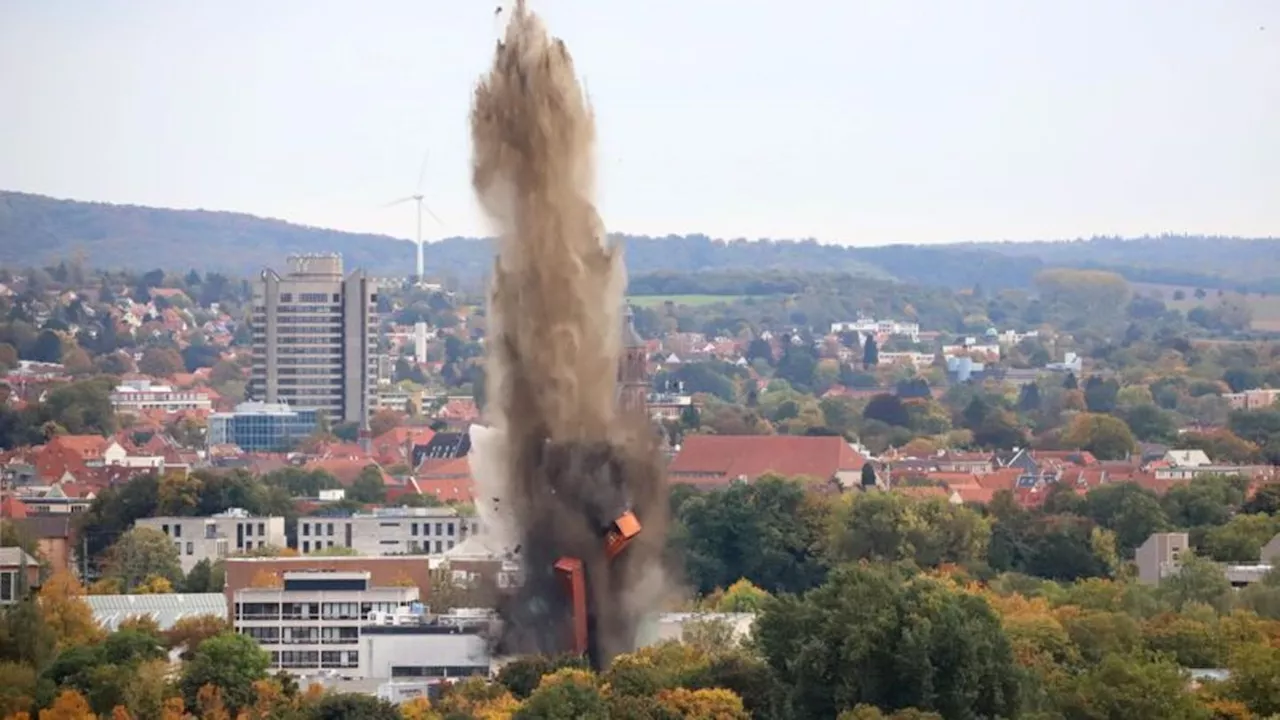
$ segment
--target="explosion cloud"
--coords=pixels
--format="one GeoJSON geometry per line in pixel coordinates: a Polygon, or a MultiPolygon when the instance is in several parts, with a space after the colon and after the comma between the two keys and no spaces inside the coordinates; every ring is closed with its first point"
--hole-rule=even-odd
{"type": "Polygon", "coordinates": [[[666,492],[656,438],[645,417],[621,412],[617,401],[626,278],[621,253],[607,238],[593,202],[595,121],[563,42],[550,38],[538,17],[517,1],[490,70],[477,87],[472,110],[473,188],[499,239],[487,316],[487,431],[474,433],[473,464],[482,503],[503,503],[502,512],[485,513],[522,564],[525,582],[504,604],[499,652],[556,654],[569,649],[570,600],[551,570],[560,557],[577,557],[585,566],[592,619],[593,661],[601,664],[634,647],[639,621],[653,606],[663,588],[661,566],[667,511],[666,492]],[[639,537],[615,561],[606,561],[603,532],[614,519],[630,508],[644,527],[639,537]]]}

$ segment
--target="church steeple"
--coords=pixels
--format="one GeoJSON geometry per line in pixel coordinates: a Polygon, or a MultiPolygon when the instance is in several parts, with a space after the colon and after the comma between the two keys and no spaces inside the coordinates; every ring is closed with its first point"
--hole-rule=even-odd
{"type": "Polygon", "coordinates": [[[628,303],[625,308],[622,341],[622,351],[619,361],[618,377],[619,387],[619,403],[623,412],[642,411],[646,408],[649,389],[647,346],[636,330],[634,324],[634,312],[628,303]]]}

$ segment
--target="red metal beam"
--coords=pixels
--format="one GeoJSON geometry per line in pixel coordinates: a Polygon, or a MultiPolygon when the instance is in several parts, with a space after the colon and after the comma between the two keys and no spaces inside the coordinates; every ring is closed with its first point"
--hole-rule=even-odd
{"type": "Polygon", "coordinates": [[[582,560],[565,556],[555,563],[554,568],[564,584],[571,603],[572,613],[572,644],[573,654],[586,655],[588,651],[588,623],[586,587],[582,560]]]}

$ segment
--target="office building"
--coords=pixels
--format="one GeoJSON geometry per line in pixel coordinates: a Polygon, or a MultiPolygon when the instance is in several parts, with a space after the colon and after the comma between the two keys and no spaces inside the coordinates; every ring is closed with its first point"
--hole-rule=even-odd
{"type": "Polygon", "coordinates": [[[256,640],[269,653],[273,667],[299,675],[324,673],[352,679],[370,678],[415,680],[488,674],[491,665],[488,644],[481,633],[489,627],[489,615],[430,616],[420,602],[420,588],[410,585],[375,585],[369,571],[284,571],[279,587],[244,587],[234,591],[233,612],[235,630],[256,640]]]}
{"type": "Polygon", "coordinates": [[[176,390],[171,386],[163,384],[154,384],[148,379],[126,381],[117,387],[110,393],[110,400],[115,411],[119,413],[138,414],[148,410],[158,410],[168,413],[188,410],[207,411],[212,409],[212,403],[208,393],[198,390],[176,390]]]}
{"type": "Polygon", "coordinates": [[[357,513],[349,516],[327,517],[303,517],[298,520],[297,549],[304,554],[334,547],[344,547],[353,549],[362,555],[444,554],[478,530],[478,520],[460,516],[456,509],[447,507],[427,508],[402,508],[379,508],[370,513],[357,513]]]}
{"type": "Polygon", "coordinates": [[[335,254],[291,255],[288,274],[282,276],[267,268],[255,285],[252,315],[253,359],[248,393],[253,399],[270,403],[287,402],[292,408],[321,411],[332,422],[364,423],[372,409],[377,373],[377,297],[374,281],[360,270],[344,275],[342,256],[335,254]]]}
{"type": "Polygon", "coordinates": [[[268,547],[285,548],[287,544],[284,517],[256,517],[239,508],[233,508],[211,517],[158,517],[137,519],[136,526],[156,529],[168,536],[177,548],[183,573],[189,573],[196,564],[205,559],[215,562],[230,555],[268,547]]]}
{"type": "Polygon", "coordinates": [[[232,444],[247,452],[280,451],[289,449],[293,444],[315,432],[318,422],[318,411],[314,409],[295,409],[284,403],[245,402],[236,406],[232,413],[211,413],[208,422],[209,427],[208,442],[210,446],[232,444]]]}

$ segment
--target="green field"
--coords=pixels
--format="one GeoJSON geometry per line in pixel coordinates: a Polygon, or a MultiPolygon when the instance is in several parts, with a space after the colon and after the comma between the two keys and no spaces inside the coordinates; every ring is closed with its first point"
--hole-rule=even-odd
{"type": "Polygon", "coordinates": [[[1220,298],[1216,289],[1206,289],[1204,299],[1195,298],[1196,287],[1186,286],[1139,283],[1131,283],[1134,290],[1143,294],[1157,294],[1167,306],[1185,313],[1198,306],[1212,307],[1222,302],[1240,303],[1249,307],[1252,313],[1252,329],[1259,331],[1280,332],[1280,295],[1250,293],[1244,296],[1234,291],[1224,291],[1220,298]],[[1179,291],[1183,294],[1183,299],[1174,299],[1174,294],[1179,291]]]}
{"type": "Polygon", "coordinates": [[[688,295],[655,295],[633,296],[628,297],[628,302],[637,306],[649,308],[658,307],[670,302],[676,305],[697,306],[703,306],[718,303],[730,303],[743,299],[748,296],[736,295],[719,295],[692,294],[688,295]]]}

